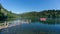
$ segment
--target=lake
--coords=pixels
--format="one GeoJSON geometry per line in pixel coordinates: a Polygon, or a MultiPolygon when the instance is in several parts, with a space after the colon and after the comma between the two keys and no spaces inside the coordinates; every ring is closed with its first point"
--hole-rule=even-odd
{"type": "Polygon", "coordinates": [[[38,22],[38,21],[36,22],[27,23],[24,21],[21,22],[21,20],[18,19],[13,21],[8,21],[10,23],[8,28],[4,28],[4,29],[2,29],[2,31],[0,32],[0,34],[60,34],[60,24],[43,24],[41,22],[38,22]],[[16,25],[16,26],[13,26],[13,25],[16,25]],[[12,27],[11,27],[12,26],[12,27]]]}

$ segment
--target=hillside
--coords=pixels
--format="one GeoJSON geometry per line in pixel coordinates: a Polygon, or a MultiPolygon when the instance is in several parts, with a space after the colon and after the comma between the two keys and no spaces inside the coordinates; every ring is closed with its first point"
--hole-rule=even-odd
{"type": "Polygon", "coordinates": [[[0,12],[7,16],[9,18],[15,18],[19,17],[17,14],[13,13],[12,12],[7,10],[8,9],[3,8],[3,7],[0,3],[0,12]]]}
{"type": "Polygon", "coordinates": [[[22,14],[19,15],[22,17],[29,17],[27,18],[31,17],[29,18],[35,18],[33,17],[38,18],[42,18],[43,17],[48,18],[52,17],[53,18],[59,18],[60,16],[60,10],[43,10],[45,11],[35,12],[37,11],[33,12],[30,12],[22,14]]]}

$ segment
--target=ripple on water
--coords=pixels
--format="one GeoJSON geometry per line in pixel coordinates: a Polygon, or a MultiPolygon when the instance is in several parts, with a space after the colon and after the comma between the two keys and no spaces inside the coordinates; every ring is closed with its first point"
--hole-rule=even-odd
{"type": "Polygon", "coordinates": [[[49,34],[47,33],[52,34],[52,33],[55,34],[60,34],[60,25],[54,25],[42,24],[38,22],[37,23],[25,24],[15,26],[4,29],[3,30],[1,33],[4,34],[42,34],[40,33],[45,34],[49,34]]]}

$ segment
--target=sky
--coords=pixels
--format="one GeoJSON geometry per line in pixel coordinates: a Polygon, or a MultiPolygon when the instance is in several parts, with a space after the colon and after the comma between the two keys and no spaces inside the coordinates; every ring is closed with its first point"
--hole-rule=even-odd
{"type": "Polygon", "coordinates": [[[35,11],[40,12],[38,11],[49,10],[55,9],[56,10],[60,10],[60,0],[0,0],[0,2],[4,8],[8,10],[8,11],[12,11],[14,13],[18,14],[28,12],[35,11]]]}

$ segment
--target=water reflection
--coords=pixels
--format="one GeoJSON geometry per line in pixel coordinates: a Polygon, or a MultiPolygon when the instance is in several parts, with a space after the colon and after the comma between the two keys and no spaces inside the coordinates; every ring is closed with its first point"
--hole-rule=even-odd
{"type": "MultiPolygon", "coordinates": [[[[51,25],[47,26],[47,24],[43,24],[35,23],[36,24],[33,23],[31,24],[25,24],[13,27],[8,28],[3,30],[3,32],[1,33],[6,34],[36,34],[45,33],[43,34],[48,33],[52,33],[52,32],[56,34],[57,33],[59,33],[60,34],[60,28],[54,25],[51,25]]],[[[60,25],[59,24],[59,26],[60,26],[60,25]]]]}
{"type": "Polygon", "coordinates": [[[46,20],[45,21],[41,21],[41,20],[39,21],[45,24],[60,24],[60,18],[46,18],[46,20]]]}
{"type": "Polygon", "coordinates": [[[2,30],[1,33],[2,34],[60,34],[60,24],[54,25],[43,24],[40,22],[32,22],[29,24],[26,23],[26,22],[22,24],[19,23],[22,21],[18,20],[16,20],[8,22],[12,24],[9,24],[9,26],[16,24],[16,26],[9,27],[2,30]]]}

